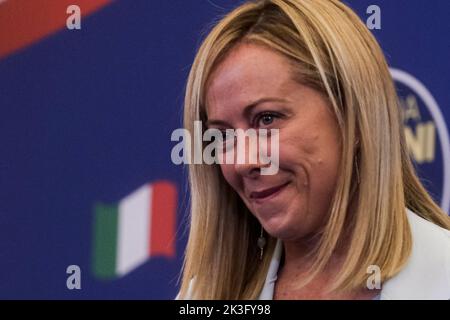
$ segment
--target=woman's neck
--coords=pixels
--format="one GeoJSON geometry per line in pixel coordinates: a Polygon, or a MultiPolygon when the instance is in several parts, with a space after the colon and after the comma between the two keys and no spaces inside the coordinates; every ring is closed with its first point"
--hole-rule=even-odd
{"type": "Polygon", "coordinates": [[[311,238],[294,241],[283,241],[284,250],[280,264],[274,295],[274,299],[372,299],[381,292],[378,290],[370,290],[366,288],[357,289],[350,292],[339,292],[329,293],[330,286],[333,280],[340,271],[344,261],[346,251],[345,249],[346,243],[341,242],[333,252],[327,265],[317,275],[312,281],[303,287],[298,288],[300,283],[311,274],[315,257],[313,253],[316,249],[318,244],[316,238],[310,237],[311,238]]]}

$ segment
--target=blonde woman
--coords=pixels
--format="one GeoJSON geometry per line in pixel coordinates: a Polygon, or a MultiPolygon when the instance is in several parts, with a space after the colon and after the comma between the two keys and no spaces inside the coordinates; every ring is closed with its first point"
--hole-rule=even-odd
{"type": "Polygon", "coordinates": [[[191,198],[190,230],[178,299],[450,299],[450,219],[433,201],[419,181],[411,163],[403,134],[398,98],[385,59],[377,42],[352,10],[338,0],[271,0],[246,2],[224,17],[207,36],[197,54],[188,79],[184,114],[185,128],[193,133],[195,121],[202,121],[203,128],[228,129],[279,129],[279,169],[276,175],[261,175],[261,163],[194,165],[189,166],[191,198]]]}

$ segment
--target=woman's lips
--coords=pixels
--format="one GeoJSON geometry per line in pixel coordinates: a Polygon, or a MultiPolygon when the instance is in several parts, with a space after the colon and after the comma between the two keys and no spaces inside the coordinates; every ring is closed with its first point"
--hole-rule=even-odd
{"type": "Polygon", "coordinates": [[[291,182],[288,182],[281,185],[263,190],[258,192],[251,192],[250,195],[250,199],[253,200],[265,200],[270,198],[271,197],[276,195],[277,194],[289,184],[291,182]]]}

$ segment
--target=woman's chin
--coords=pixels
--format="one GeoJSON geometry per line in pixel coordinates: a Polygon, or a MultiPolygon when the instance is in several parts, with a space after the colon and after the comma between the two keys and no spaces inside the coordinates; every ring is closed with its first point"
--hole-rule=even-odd
{"type": "Polygon", "coordinates": [[[262,225],[264,229],[267,233],[273,237],[280,239],[284,239],[295,233],[295,231],[292,224],[288,224],[290,223],[284,219],[280,218],[282,217],[271,217],[271,219],[263,220],[261,220],[262,225]]]}
{"type": "Polygon", "coordinates": [[[264,220],[260,220],[262,224],[265,231],[271,236],[284,241],[294,241],[302,238],[307,236],[312,231],[306,225],[298,221],[293,221],[286,216],[277,216],[270,219],[264,220]]]}

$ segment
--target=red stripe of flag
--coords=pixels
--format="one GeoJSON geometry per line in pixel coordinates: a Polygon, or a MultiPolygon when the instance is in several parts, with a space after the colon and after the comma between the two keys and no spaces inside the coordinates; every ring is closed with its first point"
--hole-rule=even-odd
{"type": "Polygon", "coordinates": [[[174,185],[166,181],[162,181],[151,184],[152,192],[152,199],[150,213],[150,224],[151,224],[149,244],[150,251],[149,256],[163,255],[169,257],[175,257],[175,228],[176,214],[177,192],[174,185]]]}

